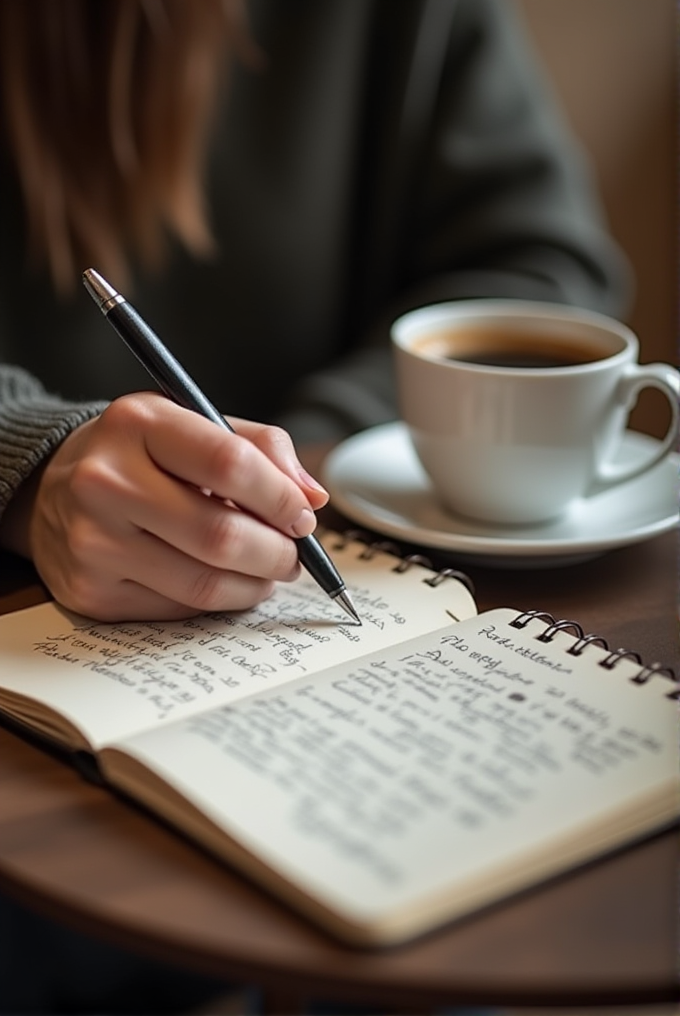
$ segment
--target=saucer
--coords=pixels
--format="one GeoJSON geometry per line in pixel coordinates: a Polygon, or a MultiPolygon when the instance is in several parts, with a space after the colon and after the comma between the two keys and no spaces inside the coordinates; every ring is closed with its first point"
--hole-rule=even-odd
{"type": "MultiPolygon", "coordinates": [[[[528,526],[496,526],[457,516],[441,507],[411,445],[405,425],[393,422],[359,433],[340,444],[325,460],[322,476],[335,508],[352,520],[382,534],[425,547],[431,547],[482,564],[509,567],[541,567],[577,563],[618,547],[643,541],[672,529],[678,522],[677,492],[680,457],[674,453],[643,475],[602,493],[577,501],[565,515],[556,520],[528,526]]],[[[654,438],[627,430],[617,460],[623,463],[632,462],[657,442],[654,438]]]]}

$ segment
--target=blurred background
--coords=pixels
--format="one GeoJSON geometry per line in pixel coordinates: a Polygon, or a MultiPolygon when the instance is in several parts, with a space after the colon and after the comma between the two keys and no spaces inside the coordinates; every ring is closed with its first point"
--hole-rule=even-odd
{"type": "MultiPolygon", "coordinates": [[[[641,361],[663,360],[677,364],[678,281],[678,169],[677,8],[675,0],[516,0],[571,124],[593,161],[613,232],[631,262],[636,278],[636,294],[627,321],[641,340],[641,361]]],[[[644,393],[631,421],[635,428],[660,437],[665,430],[667,418],[663,400],[652,393],[644,393]]]]}

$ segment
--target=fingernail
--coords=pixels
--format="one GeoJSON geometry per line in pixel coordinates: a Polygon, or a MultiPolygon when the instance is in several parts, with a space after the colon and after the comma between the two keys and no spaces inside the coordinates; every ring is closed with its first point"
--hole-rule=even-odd
{"type": "Polygon", "coordinates": [[[305,485],[317,490],[327,495],[328,491],[313,477],[303,468],[299,467],[299,473],[305,485]]]}
{"type": "Polygon", "coordinates": [[[304,537],[310,535],[314,530],[316,526],[316,517],[313,511],[308,508],[303,509],[298,518],[291,528],[295,536],[300,537],[304,537]]]}

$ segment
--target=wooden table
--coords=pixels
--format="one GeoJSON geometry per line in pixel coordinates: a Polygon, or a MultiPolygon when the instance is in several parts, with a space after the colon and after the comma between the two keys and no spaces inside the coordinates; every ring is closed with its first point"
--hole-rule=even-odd
{"type": "MultiPolygon", "coordinates": [[[[678,998],[677,939],[677,833],[666,833],[406,946],[386,952],[359,952],[335,944],[285,907],[130,804],[85,781],[61,759],[0,728],[0,885],[19,900],[88,932],[212,975],[263,985],[269,1012],[291,1012],[304,997],[380,1003],[398,1011],[424,1011],[437,1005],[460,1003],[534,1005],[661,1002],[678,998]]],[[[567,568],[518,571],[469,567],[480,608],[502,605],[546,609],[557,617],[578,619],[586,630],[604,635],[612,648],[635,648],[647,662],[662,660],[678,668],[676,620],[676,535],[670,534],[567,568]]],[[[29,566],[13,558],[0,558],[0,609],[14,609],[45,598],[29,566]]]]}

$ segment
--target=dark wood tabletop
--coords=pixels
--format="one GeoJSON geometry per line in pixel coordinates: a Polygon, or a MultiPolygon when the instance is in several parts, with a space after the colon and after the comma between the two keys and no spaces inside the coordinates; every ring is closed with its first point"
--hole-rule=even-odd
{"type": "MultiPolygon", "coordinates": [[[[197,970],[264,986],[270,1011],[291,1011],[304,996],[389,1005],[396,1011],[423,1011],[442,1004],[564,1005],[659,1002],[677,999],[677,831],[666,832],[405,946],[385,951],[359,951],[338,945],[280,903],[130,803],[85,780],[64,759],[3,727],[0,731],[0,887],[29,905],[90,933],[197,970]]],[[[669,534],[568,567],[519,570],[465,566],[474,582],[479,609],[504,605],[547,610],[557,618],[577,619],[587,631],[604,635],[612,648],[635,649],[646,662],[662,661],[678,669],[676,534],[669,534]]],[[[0,559],[0,610],[16,609],[46,598],[29,564],[6,555],[0,559]]]]}

